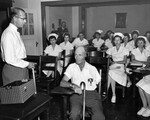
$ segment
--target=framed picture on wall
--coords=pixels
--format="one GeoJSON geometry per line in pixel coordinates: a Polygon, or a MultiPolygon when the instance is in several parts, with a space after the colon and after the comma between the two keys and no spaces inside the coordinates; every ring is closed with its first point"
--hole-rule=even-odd
{"type": "Polygon", "coordinates": [[[116,13],[115,26],[117,28],[126,28],[126,19],[127,13],[116,13]]]}

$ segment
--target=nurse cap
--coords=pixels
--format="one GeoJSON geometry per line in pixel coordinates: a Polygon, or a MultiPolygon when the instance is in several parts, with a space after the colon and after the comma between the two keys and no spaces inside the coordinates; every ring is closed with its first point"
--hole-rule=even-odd
{"type": "Polygon", "coordinates": [[[139,35],[140,33],[140,31],[138,30],[132,30],[132,33],[131,34],[135,33],[139,35]]]}
{"type": "Polygon", "coordinates": [[[103,32],[103,30],[100,30],[100,29],[96,31],[97,33],[102,34],[103,32]]]}
{"type": "Polygon", "coordinates": [[[138,38],[142,38],[146,41],[144,42],[147,42],[147,38],[144,36],[138,36],[138,38]]]}
{"type": "Polygon", "coordinates": [[[124,36],[121,32],[116,32],[118,33],[114,33],[114,37],[116,36],[120,36],[123,40],[124,36]]]}
{"type": "Polygon", "coordinates": [[[58,36],[56,33],[52,33],[48,35],[47,39],[50,40],[48,39],[52,36],[54,36],[57,40],[58,36]]]}

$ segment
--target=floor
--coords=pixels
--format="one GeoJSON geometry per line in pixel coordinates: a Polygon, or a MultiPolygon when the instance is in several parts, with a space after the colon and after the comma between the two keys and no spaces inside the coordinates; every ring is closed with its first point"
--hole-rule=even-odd
{"type": "MultiPolygon", "coordinates": [[[[101,97],[103,98],[103,109],[106,119],[107,120],[150,120],[150,116],[149,118],[145,118],[141,116],[137,116],[136,114],[139,109],[140,109],[141,105],[141,100],[139,98],[138,91],[135,98],[132,97],[132,88],[127,88],[126,90],[126,94],[125,98],[122,98],[122,94],[121,89],[118,89],[117,92],[117,100],[116,104],[112,104],[110,101],[111,97],[111,91],[109,91],[109,93],[106,99],[106,96],[101,97]]],[[[50,119],[51,120],[61,120],[61,114],[60,110],[61,108],[61,102],[62,100],[60,96],[53,96],[53,98],[51,102],[50,119]]]]}

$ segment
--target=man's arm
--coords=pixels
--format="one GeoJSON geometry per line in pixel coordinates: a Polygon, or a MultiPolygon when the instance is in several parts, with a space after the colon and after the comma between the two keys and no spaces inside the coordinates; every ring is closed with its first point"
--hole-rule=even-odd
{"type": "Polygon", "coordinates": [[[71,85],[71,83],[67,81],[69,81],[69,79],[65,74],[60,83],[61,88],[62,87],[70,87],[71,85]]]}
{"type": "Polygon", "coordinates": [[[72,88],[75,92],[75,93],[82,94],[82,91],[81,87],[76,85],[69,82],[68,83],[69,79],[65,74],[60,83],[61,88],[62,87],[68,87],[72,88]]]}

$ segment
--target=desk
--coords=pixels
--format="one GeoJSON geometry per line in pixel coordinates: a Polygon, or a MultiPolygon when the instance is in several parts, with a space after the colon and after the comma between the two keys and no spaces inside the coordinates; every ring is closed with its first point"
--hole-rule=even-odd
{"type": "Polygon", "coordinates": [[[74,90],[70,89],[72,88],[68,88],[57,86],[59,87],[55,87],[55,88],[51,90],[51,94],[54,94],[61,95],[63,99],[63,108],[61,112],[62,112],[62,120],[67,120],[67,98],[73,94],[74,94],[74,90]]]}
{"type": "Polygon", "coordinates": [[[133,94],[133,98],[135,98],[136,88],[136,84],[135,86],[136,82],[137,82],[143,77],[142,74],[141,74],[135,70],[137,70],[137,68],[141,68],[143,65],[140,63],[138,63],[130,62],[127,67],[128,68],[132,69],[129,71],[133,73],[130,75],[130,78],[132,82],[133,94]]]}
{"type": "Polygon", "coordinates": [[[142,69],[137,69],[135,70],[130,70],[133,72],[138,73],[144,75],[142,76],[150,75],[150,70],[142,69]]]}
{"type": "Polygon", "coordinates": [[[38,93],[39,94],[34,95],[25,102],[26,103],[20,104],[0,104],[0,120],[32,120],[43,112],[44,112],[44,117],[45,119],[43,120],[49,120],[49,105],[50,97],[47,95],[42,94],[38,93]]]}

